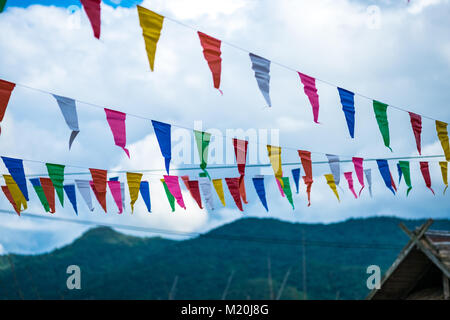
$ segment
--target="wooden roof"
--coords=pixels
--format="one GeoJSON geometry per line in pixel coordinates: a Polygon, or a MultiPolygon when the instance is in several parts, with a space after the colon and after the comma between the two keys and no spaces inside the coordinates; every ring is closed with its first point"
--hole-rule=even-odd
{"type": "Polygon", "coordinates": [[[414,231],[409,231],[402,223],[400,226],[408,235],[411,239],[408,243],[402,250],[397,258],[382,279],[380,289],[373,289],[366,299],[406,299],[411,292],[421,281],[428,280],[427,276],[431,272],[443,274],[450,279],[450,232],[446,231],[428,230],[433,221],[430,219],[422,226],[414,231]]]}

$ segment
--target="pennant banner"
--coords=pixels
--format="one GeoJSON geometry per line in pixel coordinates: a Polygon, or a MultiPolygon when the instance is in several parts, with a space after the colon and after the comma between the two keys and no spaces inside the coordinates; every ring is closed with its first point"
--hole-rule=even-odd
{"type": "Polygon", "coordinates": [[[137,8],[141,29],[142,27],[145,45],[151,71],[154,71],[154,65],[155,55],[157,47],[157,43],[160,37],[161,31],[163,24],[164,17],[154,12],[142,7],[137,4],[137,8]]]}
{"type": "Polygon", "coordinates": [[[54,187],[50,178],[44,178],[40,177],[40,183],[44,192],[46,198],[50,208],[50,213],[55,213],[55,191],[54,187]]]}
{"type": "Polygon", "coordinates": [[[367,182],[368,183],[369,191],[370,196],[372,197],[372,182],[371,169],[365,169],[364,171],[367,182]]]}
{"type": "Polygon", "coordinates": [[[113,198],[117,206],[119,211],[118,213],[120,214],[123,212],[122,201],[122,195],[121,191],[120,182],[117,180],[110,180],[106,182],[108,185],[113,198]]]}
{"type": "MultiPolygon", "coordinates": [[[[23,164],[23,160],[22,159],[18,159],[6,157],[3,156],[1,157],[13,180],[17,185],[20,190],[26,201],[29,201],[28,192],[23,164]]],[[[11,189],[10,191],[14,197],[14,194],[11,189]]]]}
{"type": "Polygon", "coordinates": [[[45,196],[44,192],[40,183],[40,179],[38,178],[31,178],[30,181],[41,203],[45,210],[45,212],[49,212],[50,210],[49,205],[45,196]]]}
{"type": "Polygon", "coordinates": [[[76,184],[78,190],[82,196],[87,206],[91,212],[94,211],[94,207],[93,207],[91,195],[90,190],[90,184],[89,180],[75,180],[75,184],[76,184]]]}
{"type": "Polygon", "coordinates": [[[419,155],[421,155],[421,141],[422,123],[422,119],[420,115],[410,112],[409,111],[411,125],[415,139],[417,148],[419,155]]]}
{"type": "Polygon", "coordinates": [[[130,159],[130,155],[128,149],[125,148],[126,144],[126,127],[125,122],[126,118],[126,114],[121,112],[105,108],[104,107],[105,114],[106,112],[106,117],[114,138],[115,144],[123,149],[130,159]]]}
{"type": "Polygon", "coordinates": [[[268,155],[271,165],[273,169],[274,173],[275,176],[278,181],[281,181],[282,175],[283,177],[281,162],[281,147],[271,146],[272,145],[267,145],[268,155]]]}
{"type": "Polygon", "coordinates": [[[199,182],[196,180],[190,180],[188,181],[189,189],[191,195],[198,205],[200,209],[203,209],[202,204],[201,196],[200,195],[199,182]]]}
{"type": "Polygon", "coordinates": [[[431,187],[431,179],[429,171],[429,166],[428,162],[420,162],[420,169],[425,182],[427,188],[428,188],[432,191],[433,195],[435,194],[433,189],[431,187]]]}
{"type": "Polygon", "coordinates": [[[175,198],[177,202],[180,207],[186,210],[186,206],[185,206],[180,187],[179,182],[178,176],[172,176],[164,175],[164,180],[170,192],[175,198]]]}
{"type": "Polygon", "coordinates": [[[69,140],[69,150],[70,150],[73,142],[80,131],[78,123],[78,117],[77,113],[75,100],[65,97],[52,94],[56,100],[63,116],[67,125],[71,131],[72,130],[69,140]]]}
{"type": "Polygon", "coordinates": [[[186,189],[190,190],[188,189],[190,188],[189,186],[189,182],[188,184],[189,180],[189,176],[187,175],[183,176],[181,176],[181,178],[182,180],[185,185],[186,189]]]}
{"type": "Polygon", "coordinates": [[[224,194],[223,187],[222,179],[213,179],[212,181],[216,192],[221,202],[224,207],[226,206],[224,194]]]}
{"type": "Polygon", "coordinates": [[[361,188],[358,195],[360,196],[362,191],[364,188],[365,187],[364,182],[363,163],[364,158],[354,157],[353,156],[352,160],[357,178],[361,186],[361,188]]]}
{"type": "Polygon", "coordinates": [[[63,188],[74,210],[76,214],[77,215],[78,215],[78,211],[77,207],[76,196],[75,185],[73,184],[67,184],[69,185],[64,185],[63,188]]]}
{"type": "Polygon", "coordinates": [[[333,174],[326,174],[323,176],[325,176],[327,183],[337,198],[340,203],[340,200],[336,185],[333,174]]]}
{"type": "Polygon", "coordinates": [[[171,208],[172,212],[176,211],[175,210],[175,199],[173,195],[170,192],[164,179],[159,180],[162,182],[165,192],[171,208]]]}
{"type": "Polygon", "coordinates": [[[150,195],[149,182],[147,181],[141,181],[140,186],[140,193],[143,199],[149,213],[151,213],[151,200],[150,195]]]}
{"type": "Polygon", "coordinates": [[[12,195],[7,186],[1,186],[2,190],[6,197],[13,207],[16,213],[20,216],[20,209],[18,208],[16,203],[12,195]]]}
{"type": "Polygon", "coordinates": [[[376,160],[380,173],[387,188],[392,191],[392,192],[395,196],[395,192],[393,188],[391,176],[389,168],[388,161],[384,159],[379,159],[377,160],[376,160]]]}
{"type": "Polygon", "coordinates": [[[214,210],[214,205],[210,180],[206,177],[199,177],[198,182],[199,180],[199,186],[206,204],[207,209],[210,210],[214,210]]]}
{"type": "Polygon", "coordinates": [[[15,87],[15,84],[4,80],[0,80],[0,135],[1,133],[1,123],[3,120],[8,103],[12,92],[15,87]]]}
{"type": "Polygon", "coordinates": [[[299,191],[299,187],[300,171],[301,173],[300,168],[295,168],[291,170],[292,172],[293,179],[296,187],[296,192],[298,195],[299,191]]]}
{"type": "MultiPolygon", "coordinates": [[[[338,90],[342,107],[346,120],[346,121],[351,138],[354,138],[355,113],[354,100],[354,93],[352,92],[338,87],[338,90]]],[[[337,185],[339,183],[335,181],[337,185]]],[[[336,179],[336,177],[333,178],[336,179]]]]}
{"type": "Polygon", "coordinates": [[[212,74],[214,86],[217,89],[222,93],[222,91],[218,88],[220,87],[221,69],[221,61],[222,63],[221,55],[221,51],[220,49],[221,45],[221,41],[208,35],[198,31],[198,34],[203,51],[204,56],[208,64],[212,74]]]}
{"type": "Polygon", "coordinates": [[[275,180],[277,184],[279,190],[282,197],[286,197],[285,196],[281,182],[282,182],[282,179],[279,179],[275,178],[275,180]]]}
{"type": "Polygon", "coordinates": [[[445,188],[443,192],[444,195],[448,187],[448,162],[444,161],[443,162],[439,162],[439,163],[441,170],[443,182],[445,186],[445,188]]]}
{"type": "Polygon", "coordinates": [[[270,61],[262,57],[256,55],[252,53],[249,53],[252,65],[252,68],[255,73],[255,77],[259,88],[262,94],[265,99],[268,106],[271,107],[271,101],[269,92],[270,90],[270,61]]]}
{"type": "Polygon", "coordinates": [[[62,207],[64,207],[64,190],[63,186],[64,178],[64,172],[65,166],[63,165],[56,164],[46,163],[48,174],[56,191],[57,194],[62,207]]]}
{"type": "Polygon", "coordinates": [[[436,128],[437,134],[444,152],[445,156],[447,162],[450,161],[450,149],[448,133],[447,128],[447,123],[445,123],[440,121],[436,121],[436,128]]]}
{"type": "Polygon", "coordinates": [[[236,205],[240,211],[243,211],[243,207],[242,206],[240,193],[239,188],[239,178],[225,178],[226,183],[230,192],[230,193],[232,196],[236,205]]]}
{"type": "Polygon", "coordinates": [[[260,200],[267,212],[268,212],[268,209],[266,197],[264,182],[264,177],[262,176],[260,177],[254,177],[252,180],[257,194],[260,200]]]}
{"type": "Polygon", "coordinates": [[[411,192],[412,187],[410,173],[410,165],[409,161],[400,161],[399,160],[398,165],[404,178],[405,183],[407,186],[408,187],[407,191],[407,195],[408,197],[410,190],[411,192]]]}
{"type": "Polygon", "coordinates": [[[354,195],[355,199],[357,198],[357,194],[355,192],[353,183],[352,172],[344,172],[344,176],[346,179],[348,183],[348,186],[353,195],[354,195]]]}
{"type": "Polygon", "coordinates": [[[399,163],[397,163],[397,167],[399,178],[398,183],[400,188],[400,186],[402,178],[402,171],[399,163]]]}
{"type": "Polygon", "coordinates": [[[20,212],[27,209],[27,201],[24,196],[19,186],[16,182],[11,175],[3,175],[5,181],[6,187],[7,187],[9,191],[8,191],[12,198],[15,203],[17,210],[20,212]]]}
{"type": "Polygon", "coordinates": [[[308,98],[311,104],[312,108],[314,121],[316,123],[320,123],[318,122],[319,112],[319,96],[318,96],[315,82],[315,78],[309,76],[305,74],[298,72],[298,74],[304,87],[304,91],[308,98]]]}
{"type": "Polygon", "coordinates": [[[303,176],[304,183],[305,183],[307,187],[306,192],[307,190],[308,202],[308,207],[311,205],[310,198],[311,187],[313,182],[312,168],[311,153],[312,152],[302,150],[298,150],[298,154],[301,160],[302,166],[304,170],[305,174],[305,176],[303,176]]]}
{"type": "Polygon", "coordinates": [[[388,105],[377,101],[373,99],[373,107],[375,115],[378,125],[380,131],[382,135],[385,146],[391,150],[392,151],[391,147],[390,146],[390,141],[389,128],[387,116],[387,109],[388,105]]]}
{"type": "Polygon", "coordinates": [[[233,138],[233,143],[238,170],[240,175],[240,185],[239,183],[241,197],[243,202],[246,204],[248,203],[246,197],[245,183],[244,179],[245,173],[245,169],[247,153],[248,141],[244,140],[240,140],[235,138],[233,138]]]}
{"type": "Polygon", "coordinates": [[[98,169],[94,169],[90,168],[91,175],[93,180],[91,186],[93,189],[97,199],[100,204],[105,212],[106,213],[107,212],[106,201],[106,195],[107,189],[106,191],[107,179],[107,172],[106,170],[98,169]]]}
{"type": "Polygon", "coordinates": [[[165,160],[165,167],[168,175],[169,173],[171,157],[171,124],[163,123],[158,121],[152,120],[152,124],[156,135],[161,152],[165,160]]]}
{"type": "Polygon", "coordinates": [[[334,179],[333,180],[336,185],[339,185],[340,181],[340,161],[339,156],[330,154],[326,154],[326,156],[328,159],[329,165],[334,179]]]}
{"type": "Polygon", "coordinates": [[[101,0],[80,0],[81,3],[84,9],[85,10],[90,22],[93,30],[94,36],[98,39],[100,38],[101,22],[101,0]]]}
{"type": "MultiPolygon", "coordinates": [[[[139,193],[140,186],[143,173],[137,173],[127,172],[126,174],[129,191],[130,199],[130,203],[132,214],[134,211],[134,205],[137,200],[139,193]]],[[[165,186],[165,181],[164,184],[165,186]]]]}
{"type": "Polygon", "coordinates": [[[292,192],[290,186],[289,178],[288,177],[284,177],[282,178],[283,184],[283,190],[286,196],[286,197],[291,205],[293,209],[294,210],[295,210],[293,201],[292,192]]]}
{"type": "Polygon", "coordinates": [[[209,173],[206,171],[208,156],[208,148],[210,141],[211,137],[210,133],[194,130],[194,133],[197,145],[199,155],[200,163],[200,167],[207,177],[209,177],[209,173]]]}

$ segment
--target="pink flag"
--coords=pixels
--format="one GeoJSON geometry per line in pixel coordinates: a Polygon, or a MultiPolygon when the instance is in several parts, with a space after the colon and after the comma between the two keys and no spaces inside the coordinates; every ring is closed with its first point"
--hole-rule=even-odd
{"type": "Polygon", "coordinates": [[[98,39],[100,38],[101,16],[101,0],[80,0],[83,6],[90,21],[94,34],[94,36],[98,39]]]}
{"type": "Polygon", "coordinates": [[[348,183],[349,188],[350,190],[353,194],[356,200],[357,196],[355,192],[353,183],[352,172],[344,172],[344,175],[348,183]]]}
{"type": "Polygon", "coordinates": [[[106,117],[114,138],[115,144],[123,149],[126,153],[130,159],[130,155],[128,149],[125,148],[126,144],[126,128],[125,124],[126,114],[121,112],[105,108],[106,117]]]}
{"type": "Polygon", "coordinates": [[[305,93],[308,97],[312,107],[314,120],[315,123],[320,123],[318,122],[319,110],[319,96],[318,96],[315,82],[315,78],[309,76],[302,73],[298,72],[299,75],[302,83],[304,86],[304,91],[305,93]]]}
{"type": "Polygon", "coordinates": [[[279,180],[280,179],[275,178],[275,179],[277,183],[277,185],[282,196],[282,197],[286,197],[285,196],[283,189],[279,180]]]}
{"type": "Polygon", "coordinates": [[[180,207],[184,209],[186,209],[182,195],[179,183],[178,176],[174,176],[164,175],[164,180],[170,192],[175,198],[180,207]]]}
{"type": "Polygon", "coordinates": [[[352,160],[355,169],[356,175],[361,186],[361,188],[359,192],[359,197],[361,193],[365,186],[364,183],[364,178],[363,161],[364,159],[363,158],[353,157],[352,160]]]}
{"type": "Polygon", "coordinates": [[[435,194],[433,189],[431,187],[431,179],[429,170],[429,166],[428,162],[420,162],[420,169],[422,173],[426,186],[432,191],[433,195],[435,194]]]}
{"type": "Polygon", "coordinates": [[[121,214],[123,211],[122,201],[122,197],[120,181],[114,181],[110,180],[107,182],[112,195],[114,200],[117,205],[119,210],[119,214],[121,214]]]}
{"type": "Polygon", "coordinates": [[[416,143],[417,149],[420,155],[421,155],[421,139],[422,123],[422,119],[420,115],[410,112],[409,111],[411,125],[412,127],[416,143]]]}

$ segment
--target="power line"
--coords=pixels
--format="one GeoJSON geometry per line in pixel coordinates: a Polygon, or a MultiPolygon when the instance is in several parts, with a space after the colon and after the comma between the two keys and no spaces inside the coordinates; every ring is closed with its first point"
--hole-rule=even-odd
{"type": "MultiPolygon", "coordinates": [[[[399,246],[383,243],[361,243],[339,242],[331,242],[315,240],[289,239],[261,237],[236,235],[211,233],[187,232],[172,230],[138,226],[100,222],[80,219],[74,219],[30,213],[22,213],[20,217],[25,218],[39,219],[51,221],[74,223],[84,225],[107,227],[121,229],[130,231],[134,231],[158,234],[172,235],[181,236],[189,238],[202,238],[222,240],[267,243],[300,246],[304,245],[309,246],[344,248],[373,249],[388,250],[397,250],[402,248],[399,246]]],[[[0,209],[0,214],[8,214],[16,216],[15,211],[0,209]]]]}

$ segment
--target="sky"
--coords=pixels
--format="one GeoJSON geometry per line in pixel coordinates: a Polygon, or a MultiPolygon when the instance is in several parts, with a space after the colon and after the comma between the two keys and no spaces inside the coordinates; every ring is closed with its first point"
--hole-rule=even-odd
{"type": "MultiPolygon", "coordinates": [[[[229,129],[258,133],[256,143],[249,143],[249,159],[253,163],[268,164],[264,145],[271,142],[283,146],[282,162],[298,162],[297,149],[313,151],[312,161],[326,161],[325,153],[341,155],[342,160],[353,157],[376,158],[418,155],[407,113],[388,108],[392,153],[384,145],[373,113],[371,100],[355,96],[355,139],[350,139],[336,87],[317,81],[320,104],[319,124],[313,123],[311,107],[295,70],[377,100],[449,123],[450,77],[449,0],[375,1],[328,0],[310,1],[195,0],[143,1],[141,5],[194,28],[188,28],[169,19],[165,20],[155,59],[155,72],[150,71],[134,1],[105,1],[102,5],[101,39],[95,39],[87,17],[77,1],[8,1],[5,10],[0,16],[0,78],[20,84],[147,118],[127,117],[127,143],[132,159],[115,145],[103,111],[84,103],[77,102],[80,132],[69,152],[68,141],[70,133],[54,99],[50,94],[17,86],[12,95],[3,121],[0,142],[1,155],[37,161],[24,163],[26,174],[45,174],[45,162],[67,164],[66,173],[89,173],[88,168],[131,171],[164,168],[164,163],[149,118],[177,125],[172,131],[173,156],[170,174],[183,175],[187,171],[176,171],[177,167],[198,166],[198,156],[192,133],[184,128],[197,128],[214,133],[208,165],[223,165],[223,157],[234,158],[231,140],[223,137],[229,129]],[[196,29],[223,40],[221,87],[223,95],[213,88],[210,71],[204,59],[196,29]],[[251,66],[248,51],[273,61],[270,72],[272,108],[267,108],[257,86],[251,66]],[[182,153],[176,147],[183,141],[189,148],[182,153]],[[184,164],[182,159],[188,159],[195,164],[184,164]]],[[[200,210],[181,184],[187,211],[178,207],[171,213],[161,182],[163,171],[145,174],[143,179],[149,181],[153,213],[147,213],[142,197],[138,199],[133,215],[128,204],[121,216],[108,193],[108,214],[104,213],[94,198],[95,211],[90,213],[78,192],[79,217],[75,215],[66,197],[64,209],[58,202],[55,217],[78,219],[186,232],[203,232],[243,217],[272,217],[291,222],[332,223],[355,217],[394,216],[405,218],[449,218],[449,194],[444,195],[441,175],[437,159],[430,159],[430,170],[435,197],[426,187],[415,159],[411,161],[412,190],[408,198],[403,180],[395,197],[385,186],[374,162],[365,162],[365,168],[372,168],[373,199],[365,188],[358,199],[353,198],[342,175],[339,204],[322,175],[331,172],[327,164],[313,165],[314,182],[311,195],[311,206],[307,207],[305,186],[301,181],[299,194],[294,194],[295,211],[278,192],[271,168],[247,168],[245,182],[249,201],[243,213],[237,210],[225,185],[226,205],[224,209],[214,193],[215,211],[200,210]],[[265,212],[255,193],[250,177],[257,174],[264,174],[269,210],[265,212]]],[[[71,242],[89,227],[77,224],[19,217],[15,214],[2,214],[0,226],[0,252],[35,253],[48,251],[71,242]]],[[[438,155],[443,153],[432,120],[423,119],[422,155],[438,155]]],[[[46,215],[29,183],[30,202],[27,212],[46,215]]],[[[210,171],[212,178],[238,177],[237,168],[210,171]]],[[[3,194],[0,198],[0,209],[12,210],[3,194]]],[[[73,183],[74,178],[90,178],[87,174],[66,176],[66,183],[73,183]]],[[[398,184],[396,161],[390,161],[391,172],[398,184]]],[[[290,165],[282,169],[294,188],[290,165]]],[[[354,170],[351,163],[342,163],[341,172],[354,170]]],[[[195,180],[201,170],[193,170],[187,173],[195,180]]],[[[355,190],[361,189],[354,173],[355,190]]],[[[8,173],[2,162],[0,173],[8,173]]]]}

